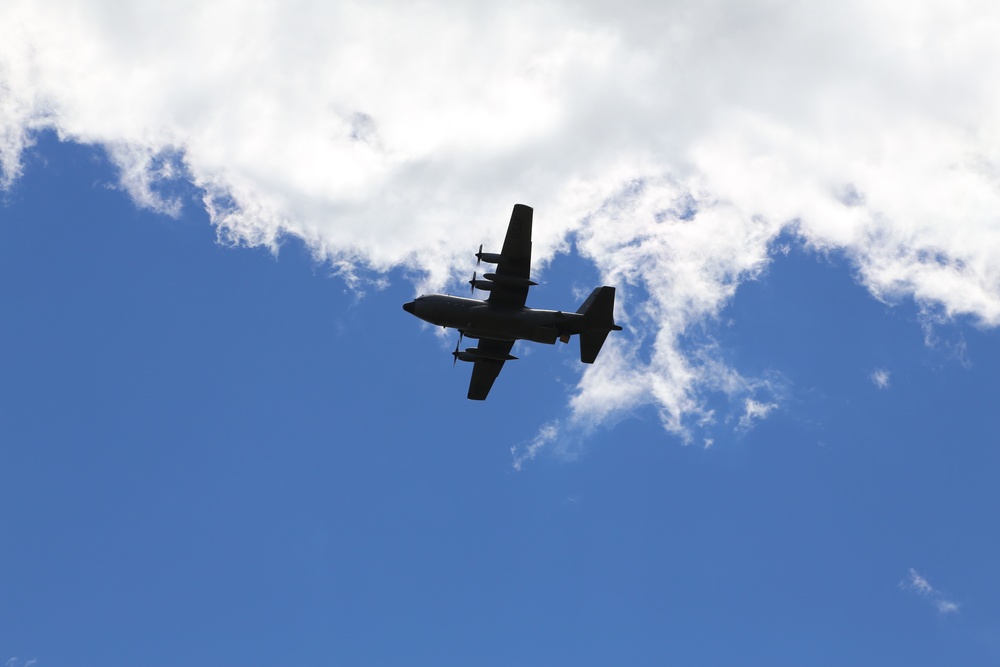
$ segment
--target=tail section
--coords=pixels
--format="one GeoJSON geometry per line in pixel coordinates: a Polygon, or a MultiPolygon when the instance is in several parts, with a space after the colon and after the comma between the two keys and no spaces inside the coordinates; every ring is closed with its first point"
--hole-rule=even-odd
{"type": "Polygon", "coordinates": [[[585,318],[585,330],[580,334],[581,362],[590,364],[594,363],[610,331],[615,331],[623,329],[614,323],[613,316],[615,293],[615,287],[604,286],[596,288],[578,310],[585,318]]]}

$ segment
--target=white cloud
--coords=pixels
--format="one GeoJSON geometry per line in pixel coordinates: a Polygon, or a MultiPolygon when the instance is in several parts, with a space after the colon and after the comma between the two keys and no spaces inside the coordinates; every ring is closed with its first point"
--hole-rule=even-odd
{"type": "Polygon", "coordinates": [[[957,613],[959,610],[959,605],[952,601],[945,599],[941,591],[933,587],[928,580],[917,572],[914,568],[910,568],[908,574],[908,578],[900,583],[900,588],[912,591],[925,598],[929,599],[939,613],[944,614],[957,613]]]}
{"type": "Polygon", "coordinates": [[[481,242],[497,246],[512,203],[536,206],[535,255],[543,262],[571,238],[619,291],[626,332],[614,335],[600,361],[584,373],[570,404],[570,422],[593,423],[653,405],[667,429],[689,438],[691,425],[713,420],[703,393],[722,390],[746,408],[761,383],[724,367],[708,342],[693,349],[681,343],[700,323],[717,316],[741,283],[765,270],[780,234],[794,232],[813,248],[844,252],[873,296],[890,302],[910,297],[938,317],[968,316],[987,327],[1000,324],[1000,93],[1000,4],[853,0],[824,6],[795,0],[698,2],[562,3],[509,2],[493,7],[443,0],[423,2],[150,2],[8,0],[0,5],[0,185],[9,186],[21,173],[21,157],[38,129],[54,129],[67,139],[104,146],[121,171],[121,186],[141,205],[172,214],[180,204],[158,194],[161,179],[185,178],[204,191],[204,204],[223,240],[276,247],[284,236],[297,236],[349,278],[402,265],[420,270],[423,289],[466,275],[467,253],[481,242]]]}
{"type": "Polygon", "coordinates": [[[541,449],[551,444],[559,435],[559,423],[551,423],[543,426],[533,440],[525,446],[512,446],[511,451],[514,469],[521,470],[526,462],[533,460],[541,449]]]}
{"type": "Polygon", "coordinates": [[[933,594],[934,590],[930,583],[914,569],[910,567],[909,574],[909,580],[908,587],[924,596],[933,594]]]}
{"type": "Polygon", "coordinates": [[[744,412],[739,421],[739,428],[745,430],[751,428],[755,421],[766,418],[777,406],[777,404],[771,403],[763,403],[747,397],[744,404],[744,412]]]}
{"type": "MultiPolygon", "coordinates": [[[[5,663],[5,667],[17,667],[20,662],[20,658],[16,657],[9,658],[5,663]]],[[[31,667],[36,664],[37,664],[38,660],[36,659],[29,659],[23,663],[23,667],[31,667]]]]}
{"type": "Polygon", "coordinates": [[[935,601],[935,605],[938,611],[942,614],[957,613],[959,610],[959,605],[956,603],[947,600],[939,599],[935,601]]]}
{"type": "Polygon", "coordinates": [[[871,374],[870,379],[878,389],[886,389],[889,387],[890,373],[884,369],[877,369],[871,374]]]}

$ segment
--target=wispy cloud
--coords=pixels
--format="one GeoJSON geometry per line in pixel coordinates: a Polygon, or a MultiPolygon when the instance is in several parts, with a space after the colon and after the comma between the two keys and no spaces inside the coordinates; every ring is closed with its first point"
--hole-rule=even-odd
{"type": "Polygon", "coordinates": [[[959,604],[945,598],[941,591],[932,586],[928,580],[913,568],[909,568],[908,578],[901,581],[899,585],[901,589],[911,591],[928,600],[933,604],[939,613],[944,614],[958,613],[959,609],[959,604]]]}
{"type": "Polygon", "coordinates": [[[739,421],[739,428],[743,430],[751,429],[756,421],[766,418],[774,409],[778,407],[775,403],[764,403],[747,397],[744,404],[744,412],[739,421]]]}
{"type": "Polygon", "coordinates": [[[888,389],[890,381],[890,373],[884,369],[876,369],[870,376],[871,381],[873,382],[878,389],[888,389]]]}
{"type": "MultiPolygon", "coordinates": [[[[570,241],[599,268],[603,281],[620,286],[620,316],[629,326],[583,375],[569,406],[575,418],[610,421],[640,406],[653,406],[667,429],[680,434],[709,415],[703,391],[718,380],[724,354],[684,344],[691,332],[717,317],[742,283],[764,272],[783,233],[795,233],[808,247],[843,252],[870,293],[887,302],[910,297],[934,317],[970,316],[986,326],[1000,325],[1000,188],[1000,95],[1000,43],[989,28],[1000,20],[997,3],[847,2],[834,6],[749,0],[715,2],[539,3],[520,0],[489,6],[440,0],[418,3],[302,0],[293,6],[273,0],[138,5],[124,13],[113,0],[89,2],[9,0],[0,4],[0,186],[9,186],[22,172],[22,157],[40,129],[104,148],[120,170],[120,186],[140,205],[175,214],[181,205],[160,186],[180,178],[196,187],[221,240],[276,249],[287,235],[299,238],[350,281],[401,265],[413,270],[422,288],[440,287],[466,274],[468,253],[481,242],[497,248],[512,203],[525,202],[536,208],[535,253],[542,263],[570,241]]],[[[756,382],[729,368],[732,386],[756,382]]],[[[738,389],[733,398],[770,402],[738,389]]]]}
{"type": "Polygon", "coordinates": [[[540,450],[555,441],[559,434],[559,425],[557,421],[543,426],[533,440],[525,445],[516,445],[511,447],[511,454],[513,458],[513,466],[515,470],[522,470],[525,463],[534,459],[540,450]]]}
{"type": "MultiPolygon", "coordinates": [[[[5,664],[5,667],[18,667],[21,663],[20,659],[16,656],[8,659],[5,664]]],[[[32,667],[38,663],[38,659],[29,659],[23,663],[22,667],[32,667]]]]}
{"type": "Polygon", "coordinates": [[[913,590],[924,596],[928,596],[933,594],[934,590],[930,583],[914,569],[910,567],[909,574],[909,582],[901,582],[912,590],[913,590]]]}
{"type": "Polygon", "coordinates": [[[959,605],[954,602],[942,599],[938,599],[934,601],[935,605],[939,612],[943,614],[956,613],[959,611],[959,605]]]}

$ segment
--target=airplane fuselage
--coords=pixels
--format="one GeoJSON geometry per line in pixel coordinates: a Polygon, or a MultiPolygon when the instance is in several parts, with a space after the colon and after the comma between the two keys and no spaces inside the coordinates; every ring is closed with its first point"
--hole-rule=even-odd
{"type": "Polygon", "coordinates": [[[426,295],[404,305],[404,309],[423,320],[442,327],[457,329],[470,338],[485,338],[510,341],[517,340],[527,340],[540,343],[554,344],[558,338],[581,333],[585,328],[584,316],[579,313],[527,308],[502,308],[477,299],[445,295],[426,295]]]}

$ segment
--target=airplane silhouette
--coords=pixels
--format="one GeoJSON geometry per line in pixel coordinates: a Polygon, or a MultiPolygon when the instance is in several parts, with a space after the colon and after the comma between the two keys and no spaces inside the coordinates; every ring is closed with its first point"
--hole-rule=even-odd
{"type": "Polygon", "coordinates": [[[486,300],[438,294],[421,296],[402,305],[404,310],[429,323],[459,330],[459,340],[453,355],[456,362],[460,360],[474,363],[468,394],[470,400],[485,400],[506,361],[517,359],[509,353],[516,339],[553,345],[557,340],[568,343],[572,335],[579,335],[581,362],[593,364],[610,331],[622,330],[613,320],[615,288],[607,286],[597,287],[576,312],[534,309],[525,306],[529,288],[538,284],[529,278],[533,208],[517,203],[513,209],[502,250],[499,254],[482,252],[482,245],[476,255],[478,261],[497,265],[495,272],[485,273],[480,280],[474,272],[470,288],[491,292],[486,300]],[[459,350],[463,337],[478,339],[478,346],[459,350]]]}

